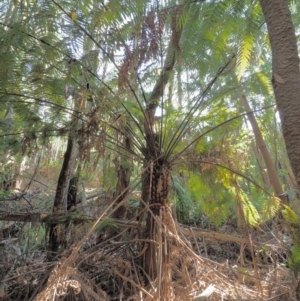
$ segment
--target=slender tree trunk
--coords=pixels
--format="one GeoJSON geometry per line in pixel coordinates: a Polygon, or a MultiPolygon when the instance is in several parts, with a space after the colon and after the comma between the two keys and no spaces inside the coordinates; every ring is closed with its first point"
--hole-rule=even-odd
{"type": "Polygon", "coordinates": [[[251,144],[255,156],[259,167],[262,178],[264,185],[264,189],[268,191],[271,187],[270,179],[269,179],[268,175],[265,170],[264,167],[264,165],[262,157],[259,151],[258,150],[256,143],[253,140],[251,144]]]}
{"type": "Polygon", "coordinates": [[[288,155],[299,189],[300,185],[300,131],[300,77],[299,60],[296,35],[287,1],[283,0],[260,0],[261,5],[268,29],[272,52],[272,65],[273,71],[272,82],[276,100],[280,115],[285,142],[288,155]]]}
{"type": "Polygon", "coordinates": [[[245,95],[241,95],[241,101],[244,108],[247,113],[248,113],[247,116],[250,123],[255,136],[256,144],[263,158],[267,171],[269,179],[273,187],[274,191],[277,196],[281,196],[283,193],[280,180],[276,169],[268,149],[266,143],[265,143],[257,122],[254,114],[251,109],[247,99],[245,95]]]}
{"type": "MultiPolygon", "coordinates": [[[[53,208],[53,212],[66,211],[76,206],[76,202],[78,183],[78,177],[76,178],[77,167],[77,158],[81,158],[83,146],[82,142],[84,137],[77,138],[78,132],[84,135],[84,124],[80,123],[78,118],[80,113],[78,111],[73,117],[70,126],[71,130],[69,134],[66,151],[65,150],[64,158],[57,185],[53,208]],[[78,131],[80,127],[81,131],[78,131]],[[71,180],[71,186],[69,185],[71,180]]],[[[49,259],[58,251],[60,245],[65,246],[66,244],[66,229],[64,225],[52,224],[51,223],[49,233],[49,259]]],[[[81,91],[79,91],[77,99],[75,101],[75,107],[81,109],[86,99],[81,96],[81,91]]]]}
{"type": "MultiPolygon", "coordinates": [[[[0,161],[2,166],[1,171],[1,176],[0,189],[7,192],[11,190],[12,189],[16,188],[16,183],[18,174],[20,169],[20,165],[18,161],[15,157],[11,155],[11,150],[8,150],[4,155],[0,157],[0,161]]],[[[9,127],[10,128],[8,133],[12,133],[14,117],[14,111],[12,106],[10,106],[7,111],[6,116],[5,114],[5,119],[9,127]]],[[[25,149],[23,149],[23,153],[25,153],[25,149]]],[[[3,139],[7,139],[6,137],[3,139]]]]}
{"type": "MultiPolygon", "coordinates": [[[[124,201],[128,194],[128,188],[130,184],[130,179],[132,171],[131,161],[130,163],[127,159],[121,155],[120,157],[121,163],[117,164],[117,168],[118,178],[116,190],[116,196],[118,196],[114,206],[115,207],[121,203],[123,201],[124,201]]],[[[123,219],[125,217],[126,211],[126,204],[124,203],[113,213],[112,217],[119,219],[123,219]]],[[[130,138],[130,137],[124,135],[123,140],[123,145],[125,149],[131,150],[132,148],[132,142],[130,138]]]]}
{"type": "MultiPolygon", "coordinates": [[[[74,161],[74,153],[73,155],[74,149],[74,142],[72,137],[69,137],[62,167],[59,177],[57,185],[53,208],[53,212],[57,212],[67,210],[67,199],[69,190],[70,176],[73,169],[74,161]]],[[[60,244],[64,242],[64,230],[62,225],[55,224],[51,224],[49,234],[49,251],[51,252],[50,257],[51,257],[53,253],[57,252],[60,244]]]]}
{"type": "Polygon", "coordinates": [[[67,208],[68,212],[70,210],[72,211],[76,209],[77,199],[78,191],[78,187],[81,170],[81,162],[79,162],[78,167],[76,173],[70,180],[68,189],[67,202],[67,208]]]}

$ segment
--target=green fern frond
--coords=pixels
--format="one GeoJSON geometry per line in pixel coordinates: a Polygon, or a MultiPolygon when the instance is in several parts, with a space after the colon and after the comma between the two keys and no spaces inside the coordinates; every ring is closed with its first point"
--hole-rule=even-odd
{"type": "Polygon", "coordinates": [[[237,59],[237,67],[236,72],[239,82],[243,74],[248,68],[252,53],[254,51],[256,38],[259,32],[258,30],[260,25],[261,19],[261,11],[259,3],[255,3],[254,5],[250,5],[245,13],[246,20],[245,24],[242,28],[240,41],[238,46],[237,59]]]}
{"type": "Polygon", "coordinates": [[[296,275],[296,277],[300,270],[300,246],[298,245],[296,245],[292,247],[292,252],[290,258],[288,260],[289,265],[291,269],[294,273],[296,275]]]}
{"type": "Polygon", "coordinates": [[[238,16],[242,15],[242,14],[245,9],[245,0],[234,0],[232,1],[231,2],[231,12],[233,16],[238,16]]]}
{"type": "Polygon", "coordinates": [[[257,75],[258,81],[261,85],[262,86],[262,90],[263,94],[270,95],[271,95],[272,91],[272,84],[270,79],[271,78],[260,72],[259,72],[255,74],[257,75]]]}
{"type": "Polygon", "coordinates": [[[191,207],[193,203],[190,195],[188,191],[183,185],[182,181],[180,179],[177,175],[173,175],[172,178],[173,188],[174,188],[179,200],[181,201],[183,205],[188,205],[185,207],[191,207]]]}
{"type": "Polygon", "coordinates": [[[179,29],[183,29],[188,20],[189,16],[189,12],[187,8],[189,6],[186,6],[181,13],[178,19],[177,24],[177,28],[179,29]]]}
{"type": "Polygon", "coordinates": [[[262,221],[267,221],[271,219],[277,214],[279,209],[280,209],[281,202],[280,199],[274,196],[270,196],[272,197],[269,197],[263,202],[262,207],[261,215],[262,221]]]}
{"type": "Polygon", "coordinates": [[[269,77],[267,76],[262,72],[257,72],[252,74],[248,77],[247,82],[251,91],[251,93],[254,93],[263,95],[267,96],[272,95],[272,85],[269,77]]]}
{"type": "Polygon", "coordinates": [[[283,204],[284,208],[282,211],[283,216],[285,220],[289,223],[298,224],[300,221],[300,220],[297,214],[290,206],[286,205],[283,204]]]}
{"type": "Polygon", "coordinates": [[[253,50],[254,36],[250,34],[251,35],[246,35],[244,36],[242,41],[238,50],[237,59],[237,64],[236,71],[239,82],[244,72],[247,70],[249,63],[252,50],[253,50]]]}
{"type": "Polygon", "coordinates": [[[194,203],[189,192],[180,179],[177,175],[173,175],[172,178],[173,189],[175,190],[177,219],[181,221],[181,222],[188,221],[190,218],[190,213],[195,211],[194,210],[195,205],[194,203]]]}
{"type": "Polygon", "coordinates": [[[194,175],[190,177],[187,183],[187,186],[190,191],[196,196],[198,196],[198,199],[202,198],[207,196],[209,192],[209,188],[201,179],[199,175],[195,174],[194,175]]]}
{"type": "Polygon", "coordinates": [[[259,214],[256,208],[244,193],[241,191],[242,208],[244,213],[244,215],[247,221],[251,227],[255,227],[256,226],[260,223],[261,219],[259,214]]]}
{"type": "Polygon", "coordinates": [[[232,214],[231,207],[229,206],[225,203],[221,203],[217,201],[218,200],[212,198],[203,203],[202,208],[203,212],[205,213],[208,218],[210,222],[217,226],[219,226],[226,221],[231,214],[232,214]]]}

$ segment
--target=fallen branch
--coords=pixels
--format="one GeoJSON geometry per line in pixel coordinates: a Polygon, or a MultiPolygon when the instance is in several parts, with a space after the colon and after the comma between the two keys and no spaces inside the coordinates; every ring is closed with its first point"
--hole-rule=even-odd
{"type": "Polygon", "coordinates": [[[183,225],[181,225],[181,229],[184,234],[188,236],[205,237],[218,240],[235,242],[238,243],[246,243],[246,239],[238,237],[232,235],[224,234],[212,231],[206,231],[199,228],[193,227],[187,227],[183,225]]]}
{"type": "MultiPolygon", "coordinates": [[[[83,221],[94,221],[97,219],[93,217],[85,215],[79,212],[67,212],[45,213],[18,212],[9,212],[0,210],[0,221],[30,222],[35,223],[58,223],[56,224],[64,223],[68,221],[78,222],[83,221]]],[[[246,239],[226,234],[224,234],[212,231],[206,231],[202,229],[194,227],[187,227],[183,225],[179,224],[181,231],[187,236],[193,236],[193,238],[205,237],[218,240],[235,242],[238,243],[246,243],[246,239]]],[[[112,219],[119,227],[131,227],[135,228],[139,227],[144,226],[144,223],[139,223],[141,222],[112,219]]]]}
{"type": "Polygon", "coordinates": [[[44,223],[63,223],[70,220],[75,221],[90,221],[94,220],[94,218],[77,212],[62,212],[50,213],[46,213],[18,212],[9,212],[0,210],[0,221],[12,221],[21,222],[44,223]]]}

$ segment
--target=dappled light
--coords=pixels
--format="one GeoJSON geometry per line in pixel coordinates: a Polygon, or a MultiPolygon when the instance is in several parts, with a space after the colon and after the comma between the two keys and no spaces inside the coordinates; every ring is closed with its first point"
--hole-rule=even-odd
{"type": "Polygon", "coordinates": [[[0,6],[0,301],[94,300],[99,301],[118,300],[137,301],[300,300],[300,238],[299,197],[300,175],[300,75],[298,47],[300,22],[298,1],[273,0],[177,1],[120,1],[2,0],[0,6]]]}

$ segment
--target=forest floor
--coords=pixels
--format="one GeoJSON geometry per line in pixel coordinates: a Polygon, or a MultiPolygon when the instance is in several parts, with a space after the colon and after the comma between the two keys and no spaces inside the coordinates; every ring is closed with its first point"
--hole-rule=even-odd
{"type": "MultiPolygon", "coordinates": [[[[80,250],[80,256],[72,259],[72,248],[89,230],[93,222],[72,224],[67,235],[67,248],[61,255],[50,261],[47,255],[47,235],[48,227],[43,224],[18,222],[14,221],[0,222],[0,300],[39,300],[39,294],[51,277],[57,263],[71,257],[70,271],[67,277],[63,277],[67,291],[56,289],[56,300],[110,300],[152,300],[148,295],[143,297],[140,289],[144,289],[154,296],[155,289],[144,285],[141,275],[141,261],[143,245],[137,237],[142,230],[134,219],[135,209],[131,207],[131,219],[126,221],[115,221],[109,220],[85,240],[80,250]],[[68,299],[67,294],[73,298],[68,299]]],[[[233,219],[216,228],[204,217],[196,224],[184,225],[176,222],[178,233],[172,252],[174,300],[300,300],[299,286],[295,276],[290,270],[288,258],[290,253],[291,241],[286,232],[281,226],[275,227],[276,221],[253,229],[241,229],[233,219]],[[205,299],[196,299],[206,288],[209,296],[205,299]]],[[[56,181],[53,170],[39,172],[33,180],[27,179],[22,185],[24,196],[3,204],[0,210],[12,212],[45,212],[51,213],[56,181]],[[31,186],[25,189],[31,181],[31,186]]],[[[97,183],[92,183],[87,195],[98,195],[89,199],[86,204],[88,210],[79,205],[77,210],[90,213],[95,218],[101,214],[108,201],[104,194],[95,193],[97,183]]],[[[18,196],[21,191],[16,191],[13,195],[18,196]]]]}

